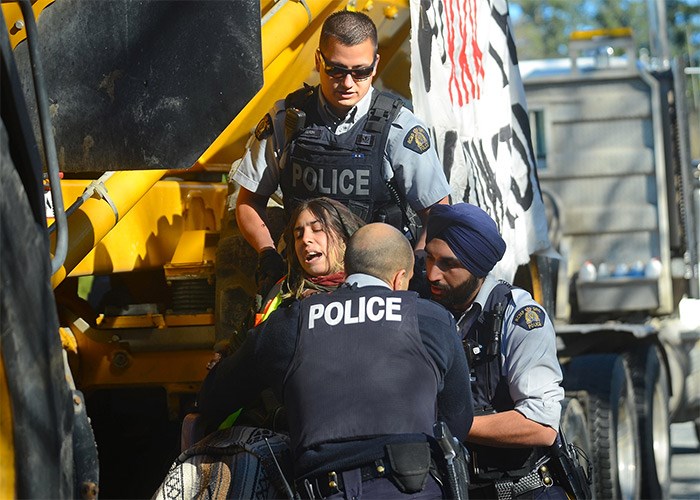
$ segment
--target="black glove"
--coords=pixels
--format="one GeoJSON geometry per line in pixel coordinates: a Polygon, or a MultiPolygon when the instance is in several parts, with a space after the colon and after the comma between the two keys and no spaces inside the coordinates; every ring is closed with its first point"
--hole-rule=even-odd
{"type": "Polygon", "coordinates": [[[286,265],[281,255],[271,248],[263,250],[258,256],[258,262],[255,277],[256,277],[257,293],[264,299],[272,288],[286,273],[286,265]]]}
{"type": "Polygon", "coordinates": [[[430,285],[427,279],[426,262],[426,253],[423,249],[415,252],[415,259],[414,263],[413,276],[409,283],[409,290],[416,291],[423,299],[430,299],[431,297],[430,285]]]}

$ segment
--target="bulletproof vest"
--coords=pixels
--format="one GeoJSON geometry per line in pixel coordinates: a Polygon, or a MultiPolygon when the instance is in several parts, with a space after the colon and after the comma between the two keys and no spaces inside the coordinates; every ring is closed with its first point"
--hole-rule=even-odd
{"type": "Polygon", "coordinates": [[[283,151],[281,163],[280,185],[288,215],[303,200],[324,196],[340,201],[366,222],[378,221],[393,222],[382,218],[381,213],[396,205],[382,175],[382,160],[390,127],[402,105],[401,100],[383,92],[375,92],[369,112],[346,133],[337,135],[330,131],[321,118],[318,108],[318,86],[312,90],[307,88],[289,95],[285,101],[286,108],[295,107],[306,113],[305,126],[290,139],[283,151]]]}
{"type": "Polygon", "coordinates": [[[440,376],[435,363],[426,350],[419,333],[417,313],[417,296],[415,292],[343,287],[329,294],[318,294],[303,300],[296,351],[285,378],[284,398],[294,450],[298,453],[320,443],[361,439],[381,435],[416,433],[432,434],[432,428],[437,416],[437,395],[440,376]]]}
{"type": "MultiPolygon", "coordinates": [[[[463,334],[463,342],[469,359],[472,382],[472,390],[475,412],[479,414],[508,411],[515,407],[509,392],[507,380],[502,374],[501,345],[505,310],[512,297],[512,286],[501,280],[491,292],[477,318],[463,334]],[[478,353],[473,352],[475,347],[479,349],[478,353]]],[[[499,448],[474,444],[469,446],[472,454],[472,470],[474,474],[472,481],[475,485],[505,477],[519,478],[529,473],[533,466],[536,455],[533,448],[499,448]]]]}
{"type": "Polygon", "coordinates": [[[473,323],[463,335],[463,343],[472,350],[469,360],[472,379],[472,390],[474,406],[477,411],[489,408],[499,411],[513,409],[514,403],[510,397],[507,385],[507,380],[501,374],[501,340],[503,320],[505,309],[511,299],[511,286],[507,283],[502,281],[494,287],[486,301],[481,312],[473,323]],[[479,348],[479,353],[475,356],[473,348],[479,348]],[[498,304],[501,308],[500,312],[496,312],[498,304]]]}

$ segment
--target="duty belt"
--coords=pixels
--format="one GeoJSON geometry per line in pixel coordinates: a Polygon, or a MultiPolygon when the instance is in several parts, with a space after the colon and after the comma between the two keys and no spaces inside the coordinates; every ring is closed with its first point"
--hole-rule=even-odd
{"type": "MultiPolygon", "coordinates": [[[[341,472],[331,471],[330,472],[318,474],[296,482],[297,491],[301,494],[303,498],[324,498],[344,491],[344,484],[341,472]]],[[[389,477],[391,472],[389,465],[384,463],[384,460],[378,459],[371,464],[359,467],[362,482],[368,481],[375,478],[389,477]]]]}
{"type": "Polygon", "coordinates": [[[545,462],[537,467],[537,468],[515,482],[505,479],[496,480],[494,484],[496,491],[498,500],[509,500],[542,487],[550,488],[554,483],[551,473],[545,462]]]}

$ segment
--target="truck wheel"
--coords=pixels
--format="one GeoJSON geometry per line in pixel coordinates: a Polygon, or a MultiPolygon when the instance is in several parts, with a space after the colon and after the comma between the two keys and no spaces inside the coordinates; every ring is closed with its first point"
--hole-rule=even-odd
{"type": "Polygon", "coordinates": [[[670,465],[671,461],[668,376],[658,348],[654,345],[648,345],[624,354],[632,375],[639,426],[639,440],[641,449],[642,481],[641,498],[658,499],[668,499],[670,494],[670,465]]]}
{"type": "Polygon", "coordinates": [[[621,500],[640,498],[639,486],[641,481],[640,452],[638,443],[637,418],[635,408],[633,387],[629,370],[623,357],[615,354],[584,355],[573,359],[567,367],[564,379],[564,388],[568,391],[588,391],[587,411],[592,449],[592,457],[594,473],[593,487],[596,498],[621,500]]]}
{"type": "Polygon", "coordinates": [[[667,364],[670,390],[669,407],[670,420],[673,422],[682,420],[682,418],[678,419],[682,415],[688,396],[685,382],[689,371],[690,363],[689,353],[685,350],[681,344],[677,344],[670,342],[663,342],[662,346],[667,364]]]}
{"type": "Polygon", "coordinates": [[[589,469],[592,476],[592,449],[587,420],[585,410],[578,398],[585,397],[585,393],[575,394],[575,397],[566,397],[562,402],[562,414],[560,423],[560,427],[568,443],[573,444],[576,448],[579,458],[579,462],[585,469],[589,469]]]}

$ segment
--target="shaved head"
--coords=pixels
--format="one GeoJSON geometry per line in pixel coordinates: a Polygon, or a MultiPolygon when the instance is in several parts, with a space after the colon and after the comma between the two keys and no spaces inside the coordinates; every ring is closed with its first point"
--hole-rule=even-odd
{"type": "Polygon", "coordinates": [[[405,270],[408,274],[413,271],[414,255],[410,244],[402,233],[392,226],[382,223],[372,223],[358,229],[349,240],[345,256],[345,269],[347,275],[358,273],[368,274],[390,283],[398,271],[405,270]]]}

